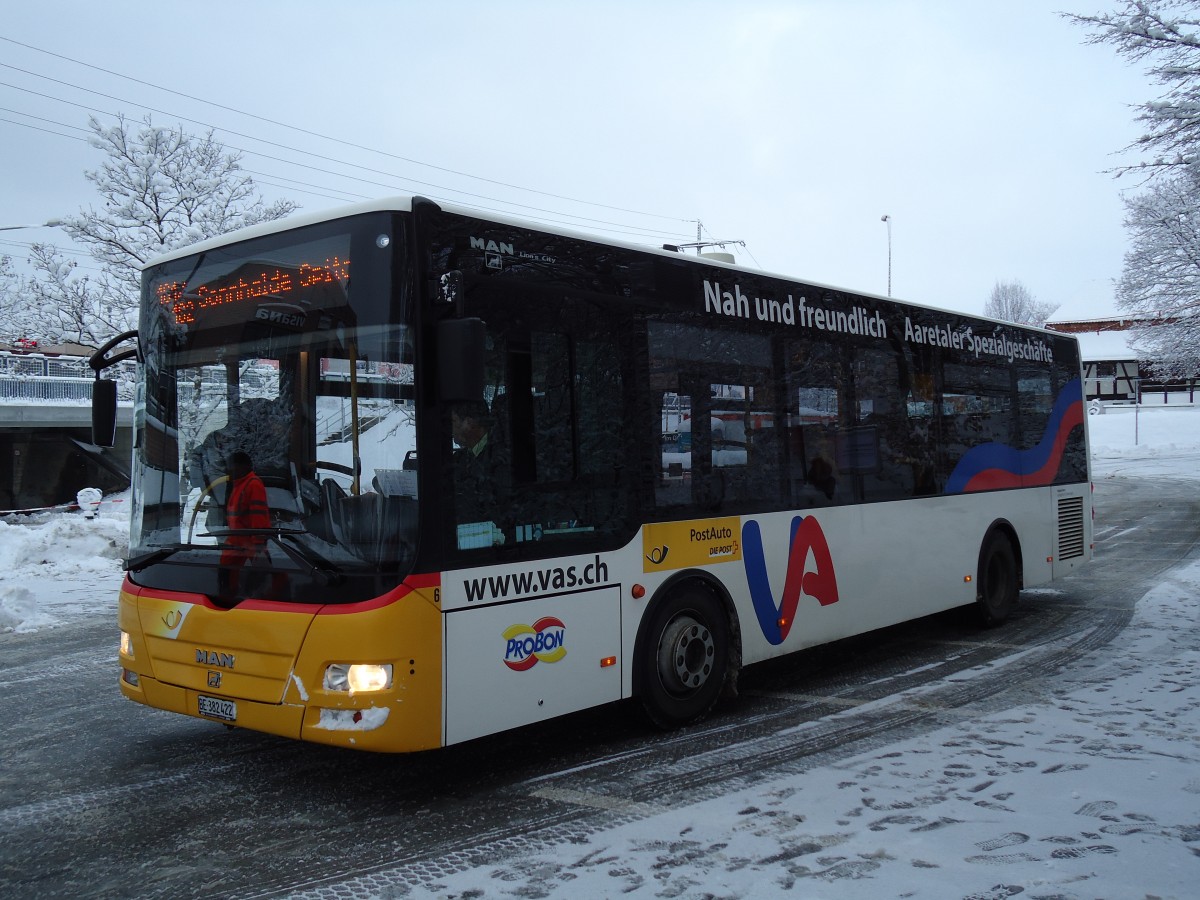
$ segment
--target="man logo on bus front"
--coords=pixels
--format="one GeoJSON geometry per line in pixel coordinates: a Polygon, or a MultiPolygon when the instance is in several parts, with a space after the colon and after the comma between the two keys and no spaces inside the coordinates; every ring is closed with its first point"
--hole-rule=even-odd
{"type": "Polygon", "coordinates": [[[795,516],[791,522],[788,559],[782,600],[776,603],[768,575],[759,524],[754,520],[745,521],[742,528],[744,565],[752,602],[761,630],[771,645],[781,644],[790,632],[802,593],[817,600],[822,607],[837,603],[839,598],[835,569],[827,541],[819,524],[814,517],[795,516]],[[807,568],[811,556],[814,568],[807,568]]]}

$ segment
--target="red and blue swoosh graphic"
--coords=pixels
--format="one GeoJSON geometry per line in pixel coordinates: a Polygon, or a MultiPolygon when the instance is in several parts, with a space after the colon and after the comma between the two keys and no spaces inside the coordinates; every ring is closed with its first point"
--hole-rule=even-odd
{"type": "MultiPolygon", "coordinates": [[[[770,644],[779,645],[788,637],[803,595],[817,600],[822,607],[837,603],[839,598],[835,568],[827,541],[820,525],[813,516],[794,516],[789,529],[787,566],[781,599],[777,603],[768,575],[760,526],[756,520],[744,521],[742,528],[743,559],[751,601],[762,633],[770,644]]],[[[994,442],[977,446],[968,451],[958,463],[947,482],[944,493],[951,494],[1052,484],[1057,475],[1073,428],[1083,425],[1083,397],[1081,380],[1075,379],[1065,385],[1054,403],[1043,437],[1035,447],[1025,450],[994,442]]]]}
{"type": "Polygon", "coordinates": [[[796,516],[791,521],[788,562],[782,599],[777,605],[770,585],[759,524],[754,520],[745,521],[742,528],[743,558],[750,595],[759,625],[767,641],[773,645],[781,644],[790,632],[802,593],[814,598],[824,607],[839,601],[835,570],[827,541],[816,518],[796,516]],[[805,571],[811,553],[816,569],[805,571]]]}
{"type": "Polygon", "coordinates": [[[1042,439],[1035,447],[1022,451],[1005,444],[989,443],[974,447],[963,456],[947,480],[944,493],[950,494],[1046,485],[1051,484],[1057,475],[1068,439],[1073,429],[1083,423],[1083,397],[1081,380],[1075,379],[1064,386],[1055,402],[1042,439]]]}

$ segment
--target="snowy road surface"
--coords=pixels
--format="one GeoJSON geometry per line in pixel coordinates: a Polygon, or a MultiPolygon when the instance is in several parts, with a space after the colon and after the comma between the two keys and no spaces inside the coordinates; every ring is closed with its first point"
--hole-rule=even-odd
{"type": "Polygon", "coordinates": [[[646,730],[619,705],[421,756],[399,758],[364,755],[288,742],[139,707],[121,699],[115,687],[113,614],[122,538],[119,514],[84,531],[76,518],[0,527],[0,562],[12,575],[0,594],[0,714],[6,740],[0,777],[0,893],[13,897],[764,897],[1195,897],[1200,877],[1200,555],[1200,503],[1194,449],[1156,445],[1147,454],[1167,478],[1140,473],[1133,450],[1117,450],[1097,471],[1098,559],[1076,577],[1024,595],[1017,617],[1001,630],[980,632],[956,616],[939,616],[747,670],[743,696],[698,727],[667,735],[646,730]]]}

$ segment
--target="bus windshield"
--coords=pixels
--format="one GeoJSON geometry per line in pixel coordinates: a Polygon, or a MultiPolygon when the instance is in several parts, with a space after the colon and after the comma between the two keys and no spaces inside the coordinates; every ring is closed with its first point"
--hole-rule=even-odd
{"type": "Polygon", "coordinates": [[[416,541],[416,446],[409,308],[400,288],[401,245],[392,216],[371,215],[237,244],[164,263],[146,271],[140,335],[143,357],[135,410],[135,496],[128,567],[134,583],[194,591],[235,603],[246,598],[319,602],[355,600],[374,592],[378,574],[401,572],[411,561],[416,541]]]}

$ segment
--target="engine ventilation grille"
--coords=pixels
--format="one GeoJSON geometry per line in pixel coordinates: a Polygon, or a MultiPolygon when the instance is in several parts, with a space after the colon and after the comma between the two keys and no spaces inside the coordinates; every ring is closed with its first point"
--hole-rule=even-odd
{"type": "Polygon", "coordinates": [[[1065,560],[1083,556],[1085,552],[1085,535],[1083,505],[1083,497],[1070,497],[1058,499],[1058,560],[1065,560]]]}

